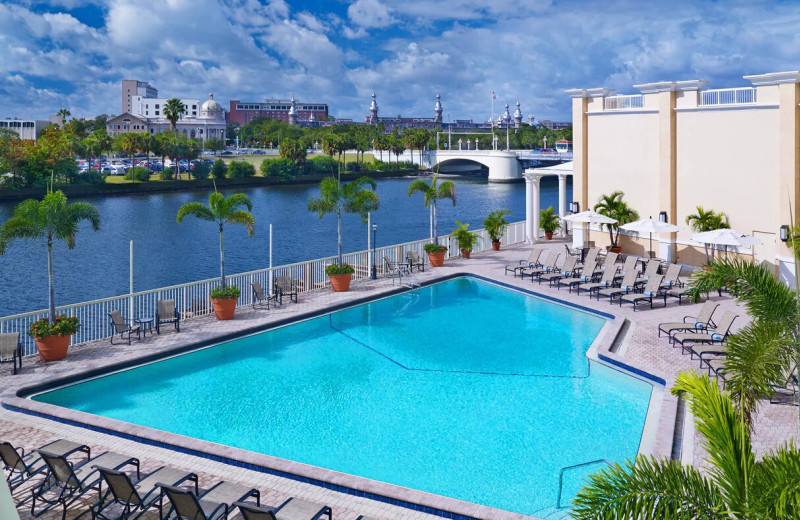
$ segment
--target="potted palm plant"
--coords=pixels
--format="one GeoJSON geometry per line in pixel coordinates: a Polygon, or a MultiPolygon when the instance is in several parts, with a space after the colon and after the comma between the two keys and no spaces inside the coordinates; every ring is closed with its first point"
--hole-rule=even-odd
{"type": "Polygon", "coordinates": [[[438,239],[437,200],[442,199],[450,199],[455,207],[456,202],[455,185],[452,181],[445,181],[438,185],[438,175],[434,175],[430,183],[420,179],[414,180],[409,186],[408,195],[411,196],[416,193],[422,193],[424,196],[424,208],[431,208],[430,218],[432,219],[433,237],[433,244],[426,244],[424,248],[429,257],[431,267],[442,267],[447,249],[444,245],[440,245],[438,239]]]}
{"type": "Polygon", "coordinates": [[[457,220],[456,222],[457,229],[453,231],[452,235],[457,242],[459,246],[461,253],[464,258],[469,259],[473,248],[480,238],[478,234],[468,230],[470,224],[466,223],[463,223],[457,220]]]}
{"type": "Polygon", "coordinates": [[[327,177],[320,182],[320,198],[312,197],[308,199],[308,210],[317,213],[320,219],[326,214],[333,213],[337,215],[337,263],[326,266],[326,271],[331,281],[332,290],[338,292],[348,291],[354,271],[353,267],[343,262],[342,257],[342,213],[356,213],[360,215],[362,222],[367,223],[367,213],[379,209],[379,200],[377,195],[374,191],[377,186],[374,180],[366,175],[348,183],[341,183],[340,177],[327,177]]]}
{"type": "Polygon", "coordinates": [[[509,223],[504,219],[505,215],[511,214],[511,210],[498,210],[490,213],[484,221],[483,224],[491,240],[493,250],[498,251],[500,248],[501,243],[500,241],[509,223]]]}
{"type": "Polygon", "coordinates": [[[554,208],[551,206],[540,211],[540,227],[544,230],[546,239],[551,241],[554,231],[558,229],[560,222],[559,216],[555,213],[554,208]]]}
{"type": "Polygon", "coordinates": [[[594,210],[603,215],[616,220],[616,223],[604,224],[609,233],[610,243],[609,250],[618,253],[623,249],[618,245],[620,226],[640,219],[638,213],[623,200],[624,192],[617,190],[608,195],[602,195],[598,203],[594,206],[594,210]]]}
{"type": "Polygon", "coordinates": [[[212,290],[210,295],[216,318],[220,320],[233,319],[240,292],[239,288],[227,285],[225,273],[224,244],[223,230],[226,223],[244,225],[247,229],[249,236],[253,236],[255,221],[252,213],[252,204],[247,195],[241,193],[233,194],[228,198],[215,190],[209,197],[208,207],[200,202],[189,202],[180,207],[176,219],[180,224],[185,216],[193,216],[199,219],[217,223],[219,231],[219,244],[220,284],[212,290]]]}
{"type": "Polygon", "coordinates": [[[12,216],[0,229],[0,254],[4,253],[8,241],[21,238],[45,239],[47,247],[48,285],[48,318],[30,325],[31,335],[35,338],[40,357],[44,361],[52,361],[62,359],[66,356],[71,335],[78,330],[78,317],[56,316],[52,249],[54,240],[64,240],[70,250],[75,247],[75,237],[79,229],[79,222],[88,221],[96,232],[99,228],[100,218],[98,210],[93,205],[83,202],[67,204],[67,198],[62,191],[51,191],[46,194],[42,200],[28,199],[17,205],[12,216]]]}

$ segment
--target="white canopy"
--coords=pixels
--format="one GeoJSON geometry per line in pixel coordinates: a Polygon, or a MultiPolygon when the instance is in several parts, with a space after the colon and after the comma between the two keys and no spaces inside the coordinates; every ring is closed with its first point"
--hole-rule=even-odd
{"type": "Polygon", "coordinates": [[[576,214],[565,216],[563,220],[580,223],[599,224],[612,224],[617,222],[617,220],[606,216],[592,210],[587,210],[576,214]]]}
{"type": "Polygon", "coordinates": [[[761,240],[757,238],[735,230],[729,229],[717,229],[711,231],[696,233],[691,236],[692,240],[707,244],[742,247],[740,246],[750,246],[762,244],[761,240]]]}
{"type": "Polygon", "coordinates": [[[651,217],[649,218],[636,221],[620,226],[621,229],[628,231],[632,231],[642,233],[649,233],[672,232],[680,231],[682,228],[678,226],[668,223],[655,220],[651,217]]]}

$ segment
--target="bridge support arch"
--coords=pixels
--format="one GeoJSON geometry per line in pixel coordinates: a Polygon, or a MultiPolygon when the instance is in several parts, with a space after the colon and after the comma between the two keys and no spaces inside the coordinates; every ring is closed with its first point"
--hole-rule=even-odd
{"type": "Polygon", "coordinates": [[[478,163],[488,168],[489,172],[488,181],[493,182],[518,182],[522,180],[522,168],[515,152],[511,151],[479,150],[430,150],[427,155],[429,167],[434,169],[437,164],[450,160],[461,159],[478,163]]]}

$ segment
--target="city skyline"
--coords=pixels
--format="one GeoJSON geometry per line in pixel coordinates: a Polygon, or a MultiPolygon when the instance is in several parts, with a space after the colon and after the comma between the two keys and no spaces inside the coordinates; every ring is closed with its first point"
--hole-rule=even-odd
{"type": "Polygon", "coordinates": [[[298,2],[243,0],[173,0],[169,2],[121,0],[57,0],[49,2],[13,0],[0,6],[0,51],[6,58],[0,62],[0,117],[43,117],[65,107],[78,117],[118,113],[118,81],[129,77],[151,82],[166,96],[205,98],[210,91],[225,105],[231,99],[299,98],[328,102],[332,116],[360,121],[367,115],[372,91],[378,92],[382,115],[430,116],[436,92],[441,92],[445,121],[459,118],[485,121],[490,116],[492,91],[497,92],[493,116],[501,114],[506,101],[513,107],[519,99],[526,120],[530,112],[540,119],[570,119],[570,103],[565,88],[606,86],[630,94],[632,84],[666,80],[708,79],[712,88],[747,85],[741,74],[797,69],[796,44],[800,18],[796,2],[671,2],[667,13],[663,6],[624,1],[599,4],[587,2],[518,2],[503,0],[488,5],[472,0],[433,3],[395,0],[317,1],[298,2]]]}

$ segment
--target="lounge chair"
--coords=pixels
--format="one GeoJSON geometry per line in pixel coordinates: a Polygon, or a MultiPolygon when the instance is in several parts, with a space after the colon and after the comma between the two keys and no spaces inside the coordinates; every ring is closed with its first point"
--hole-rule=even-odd
{"type": "Polygon", "coordinates": [[[659,324],[658,329],[658,335],[660,338],[662,331],[669,336],[676,332],[697,331],[715,327],[712,317],[719,304],[708,300],[704,302],[696,316],[692,316],[688,315],[684,317],[682,322],[668,322],[659,324]]]}
{"type": "Polygon", "coordinates": [[[284,296],[288,296],[291,301],[298,302],[298,281],[288,276],[280,276],[274,282],[274,289],[273,291],[278,301],[282,306],[282,300],[284,296]]]}
{"type": "Polygon", "coordinates": [[[392,283],[394,286],[395,280],[401,280],[403,276],[410,273],[410,264],[403,262],[392,262],[388,257],[384,255],[383,258],[385,276],[392,279],[392,283]]]}
{"type": "Polygon", "coordinates": [[[733,321],[739,316],[730,311],[726,311],[720,320],[719,326],[713,329],[707,329],[706,332],[697,332],[675,333],[672,337],[673,346],[680,345],[683,353],[689,350],[692,358],[694,354],[700,354],[694,350],[694,346],[699,344],[706,345],[720,344],[724,342],[730,334],[730,331],[733,321]],[[688,350],[686,345],[688,342],[689,345],[688,350]]]}
{"type": "Polygon", "coordinates": [[[645,281],[649,280],[650,277],[658,275],[661,264],[661,259],[652,258],[647,261],[642,278],[645,281]]]}
{"type": "Polygon", "coordinates": [[[539,276],[538,280],[540,285],[544,280],[548,281],[550,287],[552,287],[553,282],[564,278],[568,278],[574,276],[576,269],[576,265],[578,260],[578,256],[570,256],[565,259],[564,263],[558,272],[546,273],[539,276]]]}
{"type": "Polygon", "coordinates": [[[600,269],[606,270],[609,269],[616,271],[617,268],[616,263],[619,257],[618,253],[608,251],[606,254],[600,269]]]}
{"type": "Polygon", "coordinates": [[[263,289],[258,281],[251,282],[253,298],[253,309],[256,309],[257,306],[262,306],[262,308],[265,304],[268,310],[270,307],[270,300],[275,299],[275,296],[270,296],[264,293],[263,289]]]}
{"type": "MultiPolygon", "coordinates": [[[[43,471],[47,470],[47,466],[35,450],[26,454],[24,448],[16,448],[8,442],[0,440],[0,458],[3,463],[3,469],[7,474],[6,479],[12,491],[17,487],[43,471]]],[[[82,452],[89,458],[91,453],[89,446],[65,440],[56,440],[38,448],[58,455],[68,457],[75,453],[82,452]]]]}
{"type": "Polygon", "coordinates": [[[782,385],[772,386],[773,393],[770,397],[770,403],[774,404],[785,403],[787,400],[793,404],[794,404],[794,397],[798,391],[798,379],[796,365],[792,365],[783,371],[783,380],[782,385]]]}
{"type": "Polygon", "coordinates": [[[408,264],[411,273],[415,267],[424,272],[425,267],[425,263],[424,256],[421,256],[418,252],[414,251],[406,251],[406,261],[408,264]]]}
{"type": "Polygon", "coordinates": [[[653,275],[647,282],[642,293],[630,293],[621,295],[620,300],[620,308],[623,302],[632,303],[634,311],[635,313],[637,303],[644,302],[649,302],[651,310],[653,307],[653,299],[659,296],[663,296],[664,302],[664,306],[666,306],[666,295],[661,288],[663,277],[659,275],[653,275]]]}
{"type": "Polygon", "coordinates": [[[587,253],[582,261],[579,265],[581,266],[582,270],[581,274],[585,276],[588,275],[593,274],[596,270],[599,274],[601,270],[597,263],[598,256],[600,252],[598,248],[591,248],[587,253]]]}
{"type": "Polygon", "coordinates": [[[628,255],[625,259],[622,266],[620,270],[615,277],[615,280],[621,280],[626,274],[632,270],[638,272],[637,263],[638,265],[638,257],[632,255],[628,255]]]}
{"type": "Polygon", "coordinates": [[[330,507],[307,501],[294,498],[289,498],[277,508],[271,508],[256,506],[250,503],[237,502],[232,505],[238,507],[244,520],[317,520],[326,516],[330,520],[332,519],[332,511],[330,507]]]}
{"type": "Polygon", "coordinates": [[[623,278],[619,287],[610,287],[603,289],[597,290],[597,298],[599,302],[601,296],[609,296],[609,303],[613,303],[614,297],[620,297],[631,292],[634,292],[634,288],[638,273],[634,270],[629,270],[623,278]]]}
{"type": "Polygon", "coordinates": [[[530,276],[532,281],[540,276],[540,275],[559,271],[556,265],[560,254],[555,252],[548,252],[545,260],[541,262],[541,267],[525,267],[520,270],[520,275],[523,279],[526,276],[530,276]]]}
{"type": "Polygon", "coordinates": [[[130,346],[131,342],[131,338],[134,333],[137,335],[137,339],[141,339],[141,325],[131,325],[121,314],[119,310],[114,310],[108,313],[110,319],[112,323],[112,334],[110,339],[112,346],[114,343],[114,336],[119,335],[120,339],[124,341],[127,333],[127,341],[130,346]]]}
{"type": "Polygon", "coordinates": [[[521,270],[525,268],[531,268],[539,266],[539,261],[544,250],[540,248],[532,248],[527,259],[528,260],[520,260],[517,264],[505,265],[505,274],[511,271],[515,278],[521,270]]]}
{"type": "MultiPolygon", "coordinates": [[[[606,288],[612,287],[615,274],[614,269],[607,269],[603,271],[601,279],[597,282],[587,281],[578,285],[578,295],[583,290],[588,291],[590,299],[593,292],[606,288]]],[[[590,280],[588,276],[585,279],[590,280]]]]}
{"type": "Polygon", "coordinates": [[[253,496],[256,500],[256,505],[260,505],[260,492],[254,488],[249,488],[228,482],[221,481],[202,494],[198,495],[184,489],[160,483],[159,485],[171,503],[172,509],[180,519],[203,520],[211,520],[226,519],[232,508],[231,504],[244,501],[253,496]]]}
{"type": "Polygon", "coordinates": [[[180,332],[180,314],[176,308],[174,300],[158,300],[156,307],[156,317],[155,315],[156,330],[157,334],[160,334],[160,325],[163,323],[170,324],[170,323],[174,324],[176,332],[180,332]]]}
{"type": "Polygon", "coordinates": [[[674,287],[681,287],[684,285],[679,278],[682,268],[681,264],[676,264],[672,263],[674,264],[670,264],[666,271],[662,284],[662,289],[668,290],[674,287]]]}
{"type": "Polygon", "coordinates": [[[584,267],[579,275],[574,273],[569,277],[559,278],[557,282],[557,287],[560,291],[560,286],[568,286],[570,294],[572,289],[572,288],[585,283],[591,283],[592,277],[593,279],[595,269],[599,269],[596,264],[591,267],[584,267]],[[584,275],[584,271],[589,274],[584,275]]]}
{"type": "Polygon", "coordinates": [[[2,333],[0,336],[0,363],[12,361],[13,365],[13,374],[17,374],[18,370],[21,370],[22,364],[22,345],[19,333],[2,333]]]}
{"type": "Polygon", "coordinates": [[[101,466],[119,469],[128,465],[135,466],[138,480],[139,476],[139,459],[111,452],[107,452],[74,466],[67,460],[66,456],[58,455],[42,450],[37,451],[48,467],[47,477],[32,491],[32,499],[31,514],[37,517],[56,505],[62,505],[62,520],[65,520],[68,506],[90,491],[97,489],[99,494],[101,483],[100,475],[95,466],[101,466]],[[47,505],[39,511],[35,511],[37,499],[47,505]]]}
{"type": "Polygon", "coordinates": [[[101,477],[107,484],[107,490],[96,503],[91,506],[92,519],[111,520],[119,520],[137,518],[156,505],[159,509],[159,518],[163,518],[162,495],[158,483],[167,483],[172,486],[176,487],[188,481],[193,482],[195,494],[198,494],[198,478],[197,474],[164,466],[157,469],[135,482],[124,472],[114,469],[97,466],[101,477]],[[122,510],[110,517],[108,510],[115,505],[120,506],[122,510]]]}

